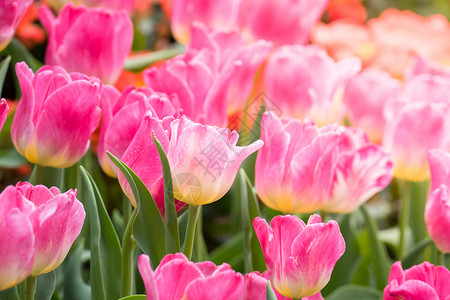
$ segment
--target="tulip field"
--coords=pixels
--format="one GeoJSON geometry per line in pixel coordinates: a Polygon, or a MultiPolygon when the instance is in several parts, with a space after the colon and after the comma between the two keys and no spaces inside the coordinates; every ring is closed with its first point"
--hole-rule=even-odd
{"type": "Polygon", "coordinates": [[[444,0],[27,0],[0,0],[0,300],[371,300],[450,300],[450,1],[444,0]]]}

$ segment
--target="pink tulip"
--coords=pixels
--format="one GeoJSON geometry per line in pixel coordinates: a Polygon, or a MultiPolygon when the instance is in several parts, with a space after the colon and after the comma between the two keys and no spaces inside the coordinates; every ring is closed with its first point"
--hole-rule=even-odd
{"type": "Polygon", "coordinates": [[[33,268],[35,252],[35,243],[34,228],[39,226],[39,219],[33,214],[34,206],[25,198],[20,190],[12,186],[8,186],[0,195],[0,266],[0,290],[7,289],[21,282],[29,276],[33,268]]]}
{"type": "Polygon", "coordinates": [[[0,101],[0,132],[6,120],[7,116],[7,114],[9,107],[5,99],[2,98],[0,101]]]}
{"type": "Polygon", "coordinates": [[[4,0],[0,2],[0,21],[1,19],[0,28],[0,51],[2,51],[10,42],[14,36],[16,30],[22,18],[25,14],[28,8],[32,4],[33,0],[4,0]]]}
{"type": "Polygon", "coordinates": [[[178,101],[173,96],[171,100],[165,95],[158,95],[152,92],[147,88],[141,88],[137,89],[133,87],[126,88],[121,95],[113,86],[104,86],[102,93],[101,103],[102,113],[102,121],[98,147],[98,154],[99,162],[106,174],[113,177],[117,177],[117,168],[107,155],[107,150],[120,159],[130,144],[138,129],[145,112],[149,110],[155,115],[160,118],[168,116],[173,116],[176,112],[171,101],[178,101]]]}
{"type": "Polygon", "coordinates": [[[215,30],[216,31],[209,30],[202,24],[198,23],[194,23],[191,29],[192,38],[188,46],[188,55],[193,55],[205,48],[213,52],[219,62],[218,64],[219,71],[228,74],[232,73],[233,75],[227,89],[224,93],[224,99],[227,106],[228,115],[231,115],[244,109],[247,100],[249,100],[255,81],[256,75],[269,55],[272,47],[271,43],[261,40],[257,41],[252,44],[248,44],[241,35],[241,34],[235,31],[228,32],[215,30]],[[235,64],[239,65],[238,69],[235,64]]]}
{"type": "Polygon", "coordinates": [[[313,27],[317,23],[327,7],[328,1],[324,0],[311,1],[307,0],[281,0],[283,1],[267,0],[256,1],[248,0],[242,0],[240,12],[240,20],[242,29],[246,35],[255,40],[262,39],[271,41],[277,46],[281,46],[287,44],[307,44],[313,27]]]}
{"type": "Polygon", "coordinates": [[[236,0],[216,1],[213,3],[208,0],[174,0],[172,4],[171,27],[173,33],[178,42],[185,44],[189,43],[191,32],[190,33],[191,23],[198,22],[204,23],[208,28],[220,30],[232,30],[238,28],[238,12],[240,0],[236,0]]]}
{"type": "Polygon", "coordinates": [[[244,280],[242,275],[232,270],[228,264],[224,264],[217,266],[213,263],[208,261],[204,262],[196,263],[190,261],[180,252],[175,254],[169,254],[165,256],[154,272],[151,268],[148,255],[140,255],[138,263],[138,267],[146,288],[148,300],[159,300],[166,299],[205,300],[209,299],[226,300],[240,299],[243,291],[244,280]]]}
{"type": "Polygon", "coordinates": [[[88,8],[84,6],[75,6],[70,2],[61,11],[57,19],[48,7],[44,6],[40,9],[40,20],[48,33],[49,37],[45,60],[47,64],[62,66],[70,72],[79,72],[100,78],[105,83],[115,83],[122,72],[125,60],[130,51],[133,38],[133,28],[129,16],[123,11],[117,11],[99,8],[88,8]]]}
{"type": "Polygon", "coordinates": [[[76,199],[76,191],[70,190],[65,193],[61,193],[58,188],[54,187],[49,189],[42,185],[38,185],[34,186],[27,182],[16,184],[16,188],[28,201],[34,205],[35,209],[33,213],[37,215],[39,219],[39,223],[34,227],[35,245],[35,255],[33,267],[31,275],[35,276],[52,271],[60,265],[66,256],[75,240],[81,231],[85,217],[85,213],[82,203],[76,199]]]}
{"type": "Polygon", "coordinates": [[[384,290],[384,300],[395,300],[399,299],[416,300],[445,300],[449,299],[450,293],[450,274],[449,270],[442,266],[435,266],[428,262],[424,262],[419,265],[416,265],[404,271],[399,260],[398,262],[394,263],[390,272],[388,284],[384,290]]]}
{"type": "Polygon", "coordinates": [[[356,58],[350,58],[335,62],[329,57],[325,51],[315,46],[283,46],[276,50],[269,59],[264,71],[263,79],[268,98],[279,107],[284,116],[296,118],[310,118],[320,125],[335,122],[343,122],[343,110],[341,106],[342,98],[342,89],[346,82],[355,75],[361,69],[361,61],[356,58]]]}
{"type": "Polygon", "coordinates": [[[430,175],[427,158],[427,151],[431,149],[439,149],[450,150],[450,141],[447,133],[450,127],[449,117],[450,109],[449,101],[450,84],[441,77],[435,77],[426,74],[415,77],[406,83],[405,89],[401,97],[389,103],[384,110],[384,114],[386,121],[386,125],[383,140],[384,148],[391,153],[394,164],[394,176],[401,179],[413,181],[419,181],[426,180],[430,175]],[[427,119],[427,123],[422,121],[427,119]]]}
{"type": "Polygon", "coordinates": [[[71,190],[62,194],[55,186],[49,189],[42,185],[33,186],[25,181],[14,186],[8,186],[0,195],[0,263],[2,267],[0,271],[0,290],[6,289],[19,283],[30,275],[36,276],[54,270],[61,264],[81,230],[85,217],[83,206],[76,198],[76,192],[71,190]]]}
{"type": "Polygon", "coordinates": [[[442,76],[450,79],[450,68],[444,66],[433,61],[427,60],[421,56],[417,56],[414,61],[410,69],[406,72],[405,76],[407,80],[411,79],[412,77],[417,76],[421,74],[428,74],[436,76],[442,76]]]}
{"type": "Polygon", "coordinates": [[[54,8],[58,10],[69,2],[73,2],[79,4],[83,4],[90,7],[103,7],[117,10],[121,10],[123,9],[127,11],[127,13],[132,13],[134,9],[135,0],[78,0],[74,1],[68,0],[47,0],[47,3],[54,8]]]}
{"type": "Polygon", "coordinates": [[[363,129],[368,135],[371,141],[377,143],[381,142],[383,135],[385,123],[383,112],[386,103],[392,98],[397,97],[400,92],[400,82],[392,77],[387,73],[373,69],[367,69],[348,81],[345,89],[344,96],[344,100],[350,122],[354,126],[363,129]]]}
{"type": "Polygon", "coordinates": [[[276,216],[271,222],[270,228],[266,221],[258,217],[254,219],[253,224],[257,236],[262,248],[268,272],[268,277],[279,293],[286,297],[298,299],[311,296],[318,293],[328,282],[335,264],[345,251],[345,242],[340,232],[339,225],[334,220],[323,224],[319,215],[310,216],[307,226],[302,220],[295,216],[289,215],[285,216],[276,216]]]}
{"type": "Polygon", "coordinates": [[[428,152],[428,157],[431,173],[431,187],[426,206],[425,213],[425,219],[428,231],[432,239],[440,251],[444,253],[450,253],[450,194],[450,154],[442,150],[432,150],[428,152]]]}
{"type": "Polygon", "coordinates": [[[342,213],[350,212],[356,209],[372,196],[387,186],[392,177],[392,164],[389,158],[380,147],[370,142],[362,131],[333,124],[319,128],[309,120],[302,121],[295,119],[280,120],[272,112],[263,114],[261,125],[261,138],[266,145],[259,151],[256,162],[256,170],[255,185],[259,196],[264,203],[271,208],[286,213],[309,213],[319,210],[342,213]]]}
{"type": "Polygon", "coordinates": [[[99,105],[101,84],[98,79],[90,78],[78,73],[68,73],[60,67],[43,66],[34,75],[24,62],[16,64],[16,71],[22,91],[22,97],[18,104],[11,129],[12,140],[17,150],[32,163],[59,168],[69,167],[82,158],[89,146],[89,137],[96,128],[100,117],[100,110],[99,105]]]}
{"type": "MultiPolygon", "coordinates": [[[[266,288],[268,280],[267,277],[267,271],[260,275],[259,272],[254,272],[245,274],[244,285],[244,291],[243,300],[266,299],[266,288]]],[[[311,296],[302,298],[302,300],[324,300],[320,292],[311,296]]],[[[290,300],[291,298],[286,297],[280,294],[272,285],[272,288],[278,300],[290,300]]]]}

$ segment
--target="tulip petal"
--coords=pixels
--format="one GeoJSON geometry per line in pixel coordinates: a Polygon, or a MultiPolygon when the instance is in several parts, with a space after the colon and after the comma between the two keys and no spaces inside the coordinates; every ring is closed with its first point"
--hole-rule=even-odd
{"type": "Polygon", "coordinates": [[[150,260],[148,256],[144,254],[139,255],[138,264],[138,268],[144,283],[147,295],[147,300],[157,300],[161,299],[159,297],[158,290],[154,274],[151,268],[150,264],[150,260]]]}

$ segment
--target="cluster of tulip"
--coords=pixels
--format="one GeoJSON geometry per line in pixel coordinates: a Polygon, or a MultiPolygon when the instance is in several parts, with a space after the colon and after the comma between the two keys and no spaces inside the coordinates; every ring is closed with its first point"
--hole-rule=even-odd
{"type": "Polygon", "coordinates": [[[129,56],[139,33],[137,6],[149,7],[152,1],[56,0],[0,0],[0,93],[5,79],[18,81],[13,94],[21,99],[0,102],[0,129],[14,147],[7,155],[20,155],[35,167],[29,178],[4,188],[0,196],[0,299],[87,299],[280,299],[352,299],[424,299],[450,300],[450,275],[445,257],[450,249],[450,70],[444,65],[450,61],[450,23],[441,14],[426,18],[392,9],[367,22],[338,16],[340,1],[349,9],[366,12],[360,1],[306,0],[231,0],[225,1],[185,0],[159,1],[170,20],[173,37],[184,46],[129,56]],[[210,259],[202,230],[202,206],[229,197],[239,208],[238,229],[231,240],[210,259]],[[48,36],[43,66],[13,35],[33,9],[48,36]],[[397,222],[393,228],[386,217],[376,218],[382,205],[392,206],[390,196],[400,196],[397,222]],[[98,186],[107,182],[120,186],[123,192],[107,198],[98,186]],[[127,69],[135,68],[140,79],[125,87],[127,69]],[[318,23],[326,10],[333,23],[318,23]],[[231,261],[241,255],[242,268],[231,261]],[[89,285],[84,282],[82,273],[89,273],[89,285]],[[6,76],[11,59],[14,73],[6,76]],[[343,274],[342,278],[331,277],[334,270],[343,274]],[[144,284],[135,279],[138,268],[144,284]],[[392,227],[381,233],[377,225],[392,227]],[[383,203],[369,208],[367,201],[383,203]],[[128,198],[114,207],[121,197],[128,198]]]}

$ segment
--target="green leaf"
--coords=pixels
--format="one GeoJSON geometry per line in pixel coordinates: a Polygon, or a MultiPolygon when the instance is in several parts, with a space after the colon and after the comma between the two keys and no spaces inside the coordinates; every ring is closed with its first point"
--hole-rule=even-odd
{"type": "Polygon", "coordinates": [[[401,258],[402,266],[405,269],[409,268],[416,264],[420,262],[419,260],[419,256],[426,247],[433,244],[432,240],[428,237],[416,244],[407,252],[405,256],[401,258]]]}
{"type": "Polygon", "coordinates": [[[107,152],[109,157],[113,161],[123,174],[127,180],[133,192],[138,208],[138,213],[133,225],[133,235],[143,252],[149,256],[153,269],[155,269],[165,254],[165,227],[164,222],[155,202],[147,188],[135,173],[130,168],[111,153],[107,152]]]}
{"type": "Polygon", "coordinates": [[[170,166],[165,152],[160,142],[153,133],[153,139],[159,154],[162,165],[163,172],[164,194],[165,216],[165,253],[176,253],[181,251],[180,244],[179,232],[175,202],[173,193],[173,189],[172,176],[170,166]]]}
{"type": "Polygon", "coordinates": [[[14,38],[8,46],[4,49],[4,53],[5,53],[11,56],[12,63],[14,64],[18,62],[25,61],[29,68],[30,67],[35,73],[42,65],[28,50],[18,39],[14,38]]]}
{"type": "Polygon", "coordinates": [[[185,47],[179,44],[175,44],[177,45],[173,47],[168,49],[157,51],[150,52],[143,54],[130,57],[125,61],[124,69],[126,70],[139,72],[151,65],[159,61],[169,59],[177,55],[184,53],[185,47]]]}
{"type": "Polygon", "coordinates": [[[192,257],[192,261],[200,262],[209,260],[208,253],[205,240],[203,234],[203,210],[201,205],[199,208],[197,222],[195,230],[194,241],[192,257]]]}
{"type": "Polygon", "coordinates": [[[210,260],[217,265],[221,264],[225,262],[230,264],[234,270],[239,270],[243,262],[244,256],[242,252],[243,234],[240,232],[234,236],[225,243],[213,250],[210,254],[210,260]]]}
{"type": "Polygon", "coordinates": [[[247,273],[253,271],[252,252],[251,246],[252,234],[252,219],[250,219],[249,206],[248,191],[245,179],[245,171],[241,168],[239,172],[240,188],[241,215],[242,217],[241,221],[242,225],[243,239],[244,265],[245,271],[247,273]]]}
{"type": "Polygon", "coordinates": [[[0,150],[0,167],[2,168],[13,169],[21,166],[26,163],[27,163],[27,160],[18,153],[15,148],[9,148],[11,149],[6,149],[0,150]]]}
{"type": "Polygon", "coordinates": [[[132,296],[128,296],[118,299],[121,300],[146,300],[147,295],[130,295],[132,296]]]}
{"type": "Polygon", "coordinates": [[[336,290],[329,296],[325,299],[330,300],[345,300],[354,299],[375,300],[380,300],[383,296],[382,292],[376,289],[369,287],[357,285],[346,285],[340,287],[336,290]]]}
{"type": "Polygon", "coordinates": [[[3,300],[20,300],[20,299],[17,288],[18,287],[17,285],[8,289],[0,291],[0,299],[3,300]]]}
{"type": "Polygon", "coordinates": [[[7,72],[11,60],[11,56],[7,56],[0,64],[0,96],[2,95],[2,91],[4,83],[4,82],[7,72]]]}
{"type": "Polygon", "coordinates": [[[275,293],[272,287],[270,280],[267,281],[266,290],[266,300],[277,300],[276,294],[275,293]]]}
{"type": "Polygon", "coordinates": [[[84,242],[83,240],[77,244],[70,255],[65,265],[64,272],[64,283],[63,287],[65,300],[87,300],[91,299],[91,288],[83,281],[82,276],[82,262],[83,264],[82,256],[84,249],[84,242]]]}
{"type": "Polygon", "coordinates": [[[391,265],[391,262],[387,253],[386,249],[378,237],[378,227],[375,221],[369,213],[364,204],[360,208],[363,214],[368,232],[370,247],[372,251],[372,260],[374,263],[377,286],[380,290],[384,289],[387,282],[391,265]]]}
{"type": "Polygon", "coordinates": [[[116,299],[120,298],[121,278],[122,271],[120,262],[122,257],[120,244],[118,238],[95,183],[92,178],[82,166],[80,167],[87,195],[87,213],[90,223],[90,239],[91,258],[90,271],[92,294],[93,299],[116,299]]]}
{"type": "Polygon", "coordinates": [[[50,300],[52,297],[53,293],[55,289],[56,281],[56,275],[54,270],[51,272],[37,276],[36,281],[36,286],[35,299],[50,300]]]}

